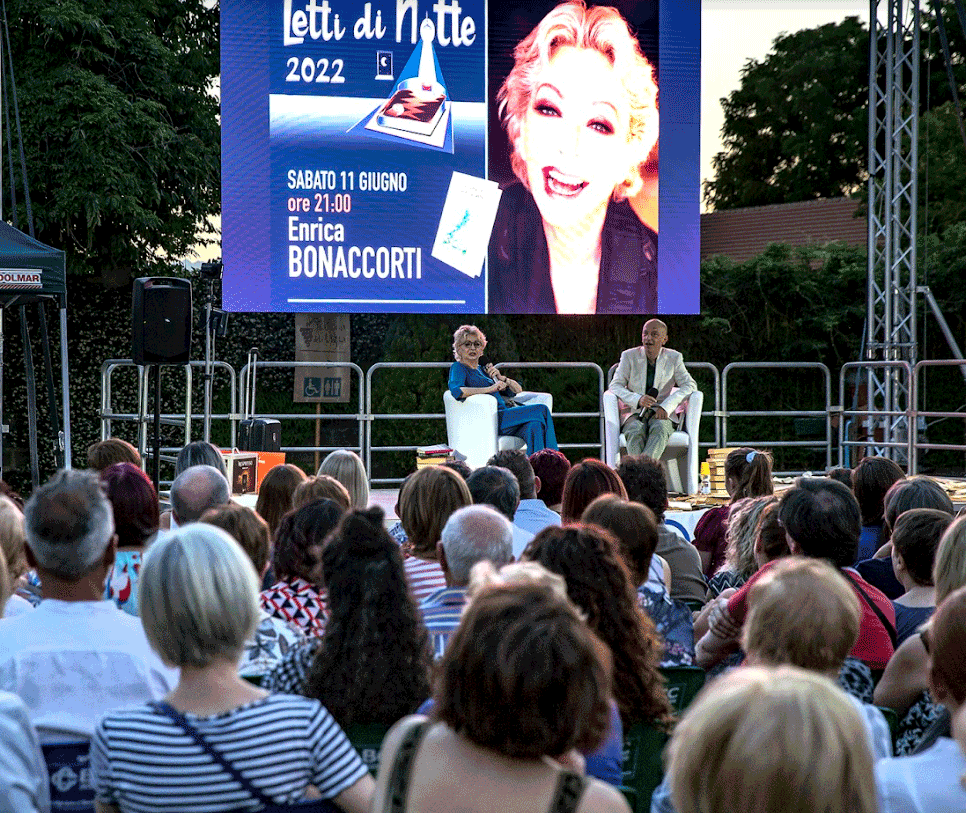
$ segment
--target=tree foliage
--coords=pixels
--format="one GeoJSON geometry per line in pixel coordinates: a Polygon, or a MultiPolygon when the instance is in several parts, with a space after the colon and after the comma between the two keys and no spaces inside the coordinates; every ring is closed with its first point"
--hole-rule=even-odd
{"type": "Polygon", "coordinates": [[[721,101],[726,115],[721,134],[725,150],[712,159],[716,177],[706,185],[705,197],[717,210],[845,195],[854,192],[863,180],[866,165],[868,74],[868,29],[854,16],[842,21],[777,37],[770,53],[761,61],[749,60],[743,68],[740,87],[721,101]]]}
{"type": "MultiPolygon", "coordinates": [[[[869,32],[857,17],[850,17],[842,21],[777,37],[769,54],[761,61],[749,60],[743,68],[740,87],[721,101],[726,116],[721,135],[725,149],[713,158],[715,177],[705,185],[705,200],[716,209],[792,202],[823,197],[862,194],[867,177],[869,32]]],[[[930,214],[930,226],[942,227],[957,221],[963,216],[957,174],[963,158],[961,138],[958,152],[950,137],[959,131],[950,110],[944,107],[952,98],[936,18],[924,5],[920,20],[920,172],[928,168],[937,222],[930,214]]],[[[952,4],[944,4],[943,13],[955,78],[961,88],[966,77],[966,38],[952,4]]],[[[921,183],[920,201],[924,202],[926,192],[921,183]]],[[[885,74],[877,79],[884,88],[885,74]]]]}
{"type": "Polygon", "coordinates": [[[865,250],[836,244],[825,247],[794,247],[773,243],[761,255],[743,263],[735,263],[725,258],[713,258],[702,264],[702,316],[692,341],[691,354],[721,366],[733,361],[816,361],[833,368],[858,358],[865,312],[866,260],[865,250]]]}
{"type": "MultiPolygon", "coordinates": [[[[38,239],[67,251],[70,271],[107,273],[119,282],[170,257],[184,256],[196,242],[201,226],[220,209],[220,136],[217,98],[210,92],[219,67],[217,6],[198,0],[11,0],[7,4],[26,163],[38,239]]],[[[25,228],[23,191],[19,189],[21,228],[25,228]]]]}

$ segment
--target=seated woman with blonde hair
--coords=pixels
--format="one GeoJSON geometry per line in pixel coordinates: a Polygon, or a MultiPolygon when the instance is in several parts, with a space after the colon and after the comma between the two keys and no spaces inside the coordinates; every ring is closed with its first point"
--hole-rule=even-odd
{"type": "Polygon", "coordinates": [[[25,553],[26,537],[23,512],[13,501],[4,496],[0,496],[0,548],[8,577],[10,581],[7,597],[0,605],[0,615],[7,618],[32,610],[33,604],[16,591],[28,585],[26,577],[29,567],[25,553]]]}
{"type": "Polygon", "coordinates": [[[139,612],[150,645],[168,665],[180,668],[179,686],[162,701],[110,712],[98,724],[91,745],[90,769],[99,813],[155,813],[201,809],[214,813],[250,810],[312,798],[330,799],[348,813],[367,813],[373,786],[368,771],[340,728],[319,701],[288,695],[271,695],[238,677],[238,661],[259,617],[258,577],[246,553],[226,532],[204,523],[194,523],[164,536],[149,549],[140,575],[139,612]]]}
{"type": "Polygon", "coordinates": [[[436,688],[433,718],[407,717],[394,726],[384,741],[372,813],[491,813],[530,813],[547,810],[563,813],[627,813],[629,807],[617,789],[564,767],[582,762],[576,749],[592,749],[604,738],[609,718],[609,666],[606,648],[581,619],[574,606],[551,588],[538,585],[514,584],[484,588],[468,607],[443,657],[436,688]]]}
{"type": "Polygon", "coordinates": [[[725,533],[726,547],[725,559],[720,568],[709,580],[708,600],[718,597],[726,590],[739,588],[761,567],[757,555],[760,521],[765,510],[770,505],[777,504],[777,499],[773,496],[741,498],[731,504],[725,533]]]}
{"type": "Polygon", "coordinates": [[[520,437],[526,444],[528,455],[547,448],[558,449],[552,417],[546,404],[515,404],[509,397],[521,394],[523,388],[518,382],[505,376],[492,364],[487,364],[483,370],[479,368],[487,342],[486,337],[480,329],[472,325],[462,325],[454,332],[452,344],[455,361],[450,368],[448,388],[453,398],[459,401],[474,395],[491,395],[497,400],[498,434],[520,437]]]}
{"type": "Polygon", "coordinates": [[[316,475],[330,475],[343,485],[347,490],[351,499],[351,507],[361,509],[368,508],[370,492],[368,480],[362,460],[356,453],[345,449],[332,451],[322,462],[316,475]]]}
{"type": "Polygon", "coordinates": [[[772,669],[753,666],[736,670],[709,684],[687,710],[672,737],[665,756],[674,809],[683,813],[878,813],[873,770],[873,760],[860,714],[845,694],[826,677],[789,666],[772,669]]]}

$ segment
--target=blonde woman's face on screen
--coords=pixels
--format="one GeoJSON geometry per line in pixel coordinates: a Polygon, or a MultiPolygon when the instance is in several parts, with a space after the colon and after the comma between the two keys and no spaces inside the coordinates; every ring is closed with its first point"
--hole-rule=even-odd
{"type": "Polygon", "coordinates": [[[617,73],[605,57],[596,50],[565,46],[558,49],[547,65],[537,72],[529,107],[525,113],[516,148],[525,163],[529,187],[544,221],[554,228],[573,228],[594,220],[605,210],[615,187],[627,178],[636,159],[628,142],[630,110],[626,94],[617,73]]]}

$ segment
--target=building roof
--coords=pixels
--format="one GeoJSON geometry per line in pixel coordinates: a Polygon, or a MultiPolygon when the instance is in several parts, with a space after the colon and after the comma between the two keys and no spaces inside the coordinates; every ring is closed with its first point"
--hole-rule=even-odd
{"type": "Polygon", "coordinates": [[[834,242],[843,242],[851,246],[865,246],[867,241],[867,216],[855,216],[862,206],[862,201],[842,197],[773,205],[723,210],[700,215],[701,246],[700,255],[702,261],[716,255],[726,256],[736,262],[743,262],[761,254],[769,243],[783,243],[795,246],[819,246],[834,242]]]}

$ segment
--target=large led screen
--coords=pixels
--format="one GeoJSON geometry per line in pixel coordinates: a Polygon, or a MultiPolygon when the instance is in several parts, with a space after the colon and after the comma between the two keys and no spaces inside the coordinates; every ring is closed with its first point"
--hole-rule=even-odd
{"type": "Polygon", "coordinates": [[[221,0],[224,307],[240,311],[501,313],[696,313],[699,308],[699,0],[622,1],[605,8],[574,2],[488,2],[481,0],[221,0]]]}

